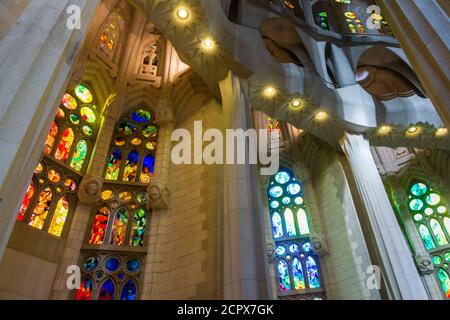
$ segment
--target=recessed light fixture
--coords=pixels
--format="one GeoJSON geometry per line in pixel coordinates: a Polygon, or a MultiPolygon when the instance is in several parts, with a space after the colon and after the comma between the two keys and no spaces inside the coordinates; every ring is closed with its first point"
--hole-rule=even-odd
{"type": "Polygon", "coordinates": [[[291,103],[291,107],[294,109],[298,109],[302,108],[304,103],[303,102],[301,99],[294,99],[291,103]]]}
{"type": "Polygon", "coordinates": [[[177,18],[183,21],[185,21],[189,19],[190,15],[190,13],[188,9],[184,7],[181,7],[176,10],[176,14],[177,18]]]}
{"type": "Polygon", "coordinates": [[[270,86],[266,87],[264,91],[264,95],[267,97],[273,97],[276,93],[276,91],[274,87],[273,86],[270,86]]]}
{"type": "Polygon", "coordinates": [[[214,42],[211,38],[207,38],[202,41],[203,48],[204,47],[206,49],[212,49],[214,46],[214,42]]]}
{"type": "Polygon", "coordinates": [[[448,134],[448,129],[446,128],[440,128],[436,130],[436,136],[440,137],[444,136],[448,134]]]}
{"type": "Polygon", "coordinates": [[[413,127],[408,128],[407,133],[411,134],[415,134],[419,132],[419,127],[415,126],[411,126],[413,127]]]}
{"type": "Polygon", "coordinates": [[[381,126],[378,131],[378,133],[382,135],[390,133],[392,129],[390,126],[384,125],[386,126],[381,126]]]}
{"type": "Polygon", "coordinates": [[[316,112],[315,119],[319,121],[323,121],[327,119],[328,117],[328,113],[324,112],[325,111],[321,111],[317,113],[316,112]]]}

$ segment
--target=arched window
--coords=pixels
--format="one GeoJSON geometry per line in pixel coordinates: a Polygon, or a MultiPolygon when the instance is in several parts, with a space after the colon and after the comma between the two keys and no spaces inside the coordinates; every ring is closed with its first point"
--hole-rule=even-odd
{"type": "Polygon", "coordinates": [[[445,204],[444,199],[438,191],[424,181],[416,180],[410,186],[407,192],[408,199],[407,204],[413,220],[425,247],[431,254],[433,263],[435,267],[437,280],[439,281],[446,297],[450,299],[450,279],[449,275],[450,271],[450,248],[449,244],[450,240],[450,216],[447,205],[445,204]]]}
{"type": "Polygon", "coordinates": [[[318,299],[322,299],[323,288],[320,280],[319,271],[318,259],[313,252],[310,240],[310,231],[304,198],[301,185],[296,179],[291,171],[285,168],[281,168],[279,172],[270,179],[268,190],[269,208],[273,234],[275,241],[275,266],[278,282],[278,290],[281,297],[288,295],[304,295],[309,298],[318,299]]]}
{"type": "Polygon", "coordinates": [[[110,154],[105,172],[105,180],[114,181],[149,183],[154,170],[154,162],[157,144],[158,130],[155,120],[151,112],[141,109],[139,109],[124,116],[119,122],[117,129],[111,145],[110,154]]]}
{"type": "Polygon", "coordinates": [[[93,95],[86,85],[81,84],[73,88],[69,88],[62,98],[61,103],[57,110],[55,118],[51,125],[43,150],[43,157],[36,170],[23,200],[17,217],[17,221],[25,223],[37,229],[46,231],[53,236],[61,237],[67,220],[70,214],[75,209],[77,188],[81,178],[81,174],[85,172],[95,141],[98,125],[97,113],[93,95]]]}
{"type": "Polygon", "coordinates": [[[143,256],[138,254],[129,255],[118,253],[114,253],[94,252],[91,251],[83,253],[82,257],[81,268],[83,275],[81,286],[75,293],[75,300],[137,300],[139,289],[137,283],[142,271],[143,256]]]}

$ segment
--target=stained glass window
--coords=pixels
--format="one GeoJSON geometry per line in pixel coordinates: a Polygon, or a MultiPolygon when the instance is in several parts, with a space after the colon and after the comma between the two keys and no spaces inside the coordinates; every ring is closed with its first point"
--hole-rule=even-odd
{"type": "Polygon", "coordinates": [[[69,87],[63,96],[52,123],[43,148],[43,156],[35,172],[22,203],[17,217],[17,221],[25,223],[37,229],[46,231],[53,236],[62,237],[66,222],[69,215],[74,209],[76,204],[76,195],[79,182],[81,178],[81,174],[85,172],[91,152],[90,146],[94,145],[98,127],[98,118],[95,103],[95,96],[86,84],[80,84],[74,87],[69,87]]]}
{"type": "Polygon", "coordinates": [[[110,241],[110,244],[119,245],[124,245],[125,243],[126,236],[126,232],[128,221],[128,213],[126,209],[124,208],[120,208],[117,212],[115,218],[113,222],[110,241]]]}
{"type": "Polygon", "coordinates": [[[111,149],[105,173],[105,179],[111,181],[119,181],[143,183],[149,184],[154,173],[155,157],[158,134],[158,128],[152,113],[144,109],[138,109],[125,115],[119,122],[112,140],[111,149]]]}
{"type": "Polygon", "coordinates": [[[412,183],[407,191],[407,206],[421,238],[425,248],[432,254],[432,261],[435,268],[435,275],[437,280],[441,285],[444,294],[446,298],[450,298],[450,280],[449,276],[450,268],[450,252],[448,248],[450,237],[450,217],[445,200],[440,193],[425,181],[416,180],[412,183]]]}
{"type": "Polygon", "coordinates": [[[147,218],[147,214],[145,210],[141,208],[136,211],[136,212],[133,219],[133,224],[132,228],[130,241],[130,245],[135,246],[143,246],[144,236],[146,225],[147,218]]]}
{"type": "Polygon", "coordinates": [[[276,248],[275,252],[276,262],[276,270],[278,282],[278,287],[280,295],[293,294],[312,295],[313,298],[322,298],[322,287],[320,281],[318,259],[314,254],[309,237],[310,231],[302,187],[291,171],[285,168],[281,168],[279,172],[271,178],[267,189],[273,236],[275,240],[276,248]]]}
{"type": "Polygon", "coordinates": [[[109,216],[109,211],[108,207],[101,207],[97,212],[94,218],[91,234],[89,242],[91,244],[99,245],[103,244],[106,232],[109,216]]]}
{"type": "Polygon", "coordinates": [[[74,300],[136,300],[138,297],[139,288],[137,279],[141,278],[142,268],[144,257],[142,254],[133,254],[129,255],[124,253],[93,252],[93,251],[82,252],[80,262],[83,280],[80,288],[74,294],[74,300]]]}
{"type": "Polygon", "coordinates": [[[46,227],[46,221],[51,219],[47,230],[49,234],[59,237],[61,237],[70,207],[70,199],[75,199],[78,185],[79,177],[71,176],[67,170],[61,169],[56,169],[51,159],[43,159],[36,169],[32,182],[29,186],[20,208],[17,220],[21,222],[25,222],[29,225],[37,229],[42,230],[46,227]]]}
{"type": "Polygon", "coordinates": [[[108,55],[110,55],[113,53],[118,41],[119,36],[119,32],[117,24],[113,23],[109,23],[104,27],[102,32],[99,37],[99,47],[102,51],[108,55]]]}
{"type": "Polygon", "coordinates": [[[443,198],[440,196],[439,192],[423,181],[416,181],[411,184],[407,193],[408,197],[408,201],[407,205],[414,221],[415,222],[426,249],[429,250],[441,247],[448,245],[450,237],[450,226],[447,221],[450,221],[450,216],[443,198]]]}

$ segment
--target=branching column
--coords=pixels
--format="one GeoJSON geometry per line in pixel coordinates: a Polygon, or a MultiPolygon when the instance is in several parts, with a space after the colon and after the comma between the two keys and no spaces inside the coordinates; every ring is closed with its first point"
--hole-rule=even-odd
{"type": "Polygon", "coordinates": [[[90,215],[96,203],[99,201],[103,186],[103,174],[108,156],[109,148],[118,117],[120,108],[124,101],[120,96],[107,106],[107,110],[101,128],[99,132],[97,141],[87,173],[80,184],[78,194],[79,201],[74,213],[73,219],[65,246],[63,256],[58,268],[53,288],[51,299],[56,300],[66,300],[70,299],[71,290],[69,290],[66,283],[68,278],[67,269],[69,266],[78,265],[80,252],[84,242],[90,215]]]}
{"type": "MultiPolygon", "coordinates": [[[[265,270],[267,266],[264,259],[265,251],[262,240],[264,235],[263,212],[258,200],[258,177],[257,167],[253,165],[233,165],[224,165],[224,211],[223,220],[224,274],[224,299],[267,299],[266,275],[265,270]]],[[[236,129],[241,128],[245,130],[250,127],[250,111],[243,84],[239,78],[230,73],[228,77],[220,82],[220,88],[222,97],[224,126],[227,129],[236,129]]]]}
{"type": "Polygon", "coordinates": [[[355,179],[359,194],[363,202],[368,219],[371,228],[373,241],[375,241],[379,256],[383,265],[381,267],[384,271],[390,295],[393,299],[428,299],[428,297],[413,260],[410,251],[399,226],[394,213],[371,153],[369,142],[361,135],[357,135],[346,133],[340,142],[341,146],[349,161],[352,172],[355,179]]]}

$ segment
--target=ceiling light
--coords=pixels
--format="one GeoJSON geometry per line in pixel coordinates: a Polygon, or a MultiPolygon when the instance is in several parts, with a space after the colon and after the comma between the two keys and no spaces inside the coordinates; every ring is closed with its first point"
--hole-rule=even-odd
{"type": "Polygon", "coordinates": [[[315,119],[319,121],[323,121],[327,119],[328,117],[328,113],[324,112],[325,111],[321,111],[319,112],[315,115],[315,119]]]}
{"type": "Polygon", "coordinates": [[[214,41],[212,39],[208,38],[204,39],[206,40],[203,40],[202,44],[205,49],[212,49],[214,46],[214,41]]]}
{"type": "Polygon", "coordinates": [[[268,87],[264,90],[264,95],[268,97],[272,97],[273,96],[276,94],[276,91],[274,87],[270,86],[268,87]]]}
{"type": "Polygon", "coordinates": [[[446,128],[440,128],[436,130],[436,136],[440,137],[444,136],[448,134],[448,129],[446,128]]]}
{"type": "Polygon", "coordinates": [[[419,129],[417,126],[411,126],[413,127],[408,128],[407,133],[412,134],[418,133],[419,129]]]}
{"type": "Polygon", "coordinates": [[[181,7],[176,10],[176,15],[180,20],[185,21],[190,18],[190,14],[188,9],[184,7],[181,7]]]}
{"type": "Polygon", "coordinates": [[[301,99],[296,99],[292,101],[291,106],[294,109],[298,109],[302,108],[304,103],[303,102],[301,99]]]}
{"type": "Polygon", "coordinates": [[[383,126],[379,128],[378,133],[381,134],[381,135],[390,133],[392,129],[390,126],[383,126]]]}

